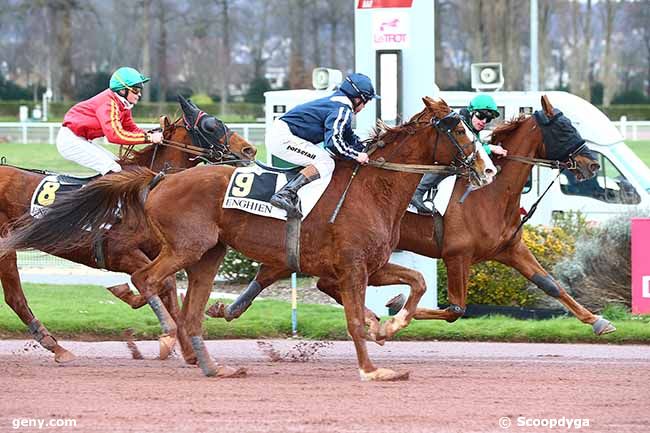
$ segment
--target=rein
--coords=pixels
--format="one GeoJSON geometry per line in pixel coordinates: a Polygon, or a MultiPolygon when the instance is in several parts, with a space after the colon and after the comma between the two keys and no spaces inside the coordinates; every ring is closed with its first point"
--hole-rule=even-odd
{"type": "Polygon", "coordinates": [[[552,160],[537,158],[518,156],[510,156],[510,155],[503,157],[505,159],[523,163],[535,166],[547,167],[553,169],[573,169],[577,168],[577,164],[574,158],[576,154],[580,153],[587,144],[583,144],[568,155],[566,163],[558,160],[552,160]]]}

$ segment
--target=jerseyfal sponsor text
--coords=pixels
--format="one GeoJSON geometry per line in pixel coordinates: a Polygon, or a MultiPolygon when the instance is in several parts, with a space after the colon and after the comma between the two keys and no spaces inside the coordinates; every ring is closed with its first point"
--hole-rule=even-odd
{"type": "Polygon", "coordinates": [[[265,203],[260,202],[247,199],[237,199],[229,197],[226,202],[226,206],[232,206],[236,207],[264,213],[266,214],[270,214],[272,210],[272,205],[265,203]]]}
{"type": "Polygon", "coordinates": [[[314,154],[299,148],[289,145],[287,148],[287,149],[298,153],[308,157],[312,159],[316,159],[316,155],[314,154]]]}

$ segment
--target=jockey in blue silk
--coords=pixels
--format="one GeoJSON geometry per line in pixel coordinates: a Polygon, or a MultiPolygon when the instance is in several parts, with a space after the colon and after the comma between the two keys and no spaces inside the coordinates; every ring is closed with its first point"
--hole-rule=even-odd
{"type": "MultiPolygon", "coordinates": [[[[482,130],[495,118],[500,116],[496,103],[490,95],[486,94],[479,94],[472,99],[467,108],[460,109],[459,113],[465,123],[470,129],[482,144],[487,154],[493,154],[501,156],[507,156],[507,150],[499,145],[495,145],[484,143],[480,140],[479,133],[482,130]]],[[[437,185],[447,176],[433,173],[429,173],[424,175],[410,203],[417,209],[419,214],[425,214],[430,215],[434,212],[425,206],[424,199],[424,195],[429,191],[433,191],[431,201],[437,191],[437,185]]]]}
{"type": "Polygon", "coordinates": [[[366,75],[354,73],[346,77],[339,87],[332,95],[305,103],[297,106],[276,120],[269,132],[269,149],[271,153],[291,163],[305,167],[292,179],[271,197],[270,204],[286,211],[288,217],[302,217],[299,200],[297,193],[300,188],[313,181],[331,176],[335,165],[333,156],[356,161],[361,164],[367,164],[368,156],[358,137],[354,134],[351,125],[355,114],[359,112],[374,98],[378,98],[371,81],[366,75]],[[324,149],[316,144],[324,142],[324,149]]]}

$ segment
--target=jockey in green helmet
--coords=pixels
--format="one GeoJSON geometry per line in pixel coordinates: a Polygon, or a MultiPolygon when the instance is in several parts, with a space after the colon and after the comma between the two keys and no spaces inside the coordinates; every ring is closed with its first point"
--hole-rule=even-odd
{"type": "Polygon", "coordinates": [[[119,172],[121,168],[115,155],[91,140],[104,136],[111,143],[121,145],[132,145],[148,143],[162,143],[162,132],[145,132],[136,125],[132,118],[131,109],[140,101],[143,85],[150,79],[131,67],[121,67],[112,74],[108,88],[92,98],[74,105],[66,114],[62,125],[57,136],[57,149],[63,157],[102,174],[110,172],[119,172]]]}
{"type": "MultiPolygon", "coordinates": [[[[494,118],[501,116],[495,101],[489,94],[477,94],[470,102],[466,108],[461,109],[459,113],[465,123],[479,140],[479,132],[485,128],[494,118]]],[[[437,184],[447,176],[430,173],[424,175],[410,203],[417,209],[419,214],[425,214],[430,215],[434,212],[425,205],[424,196],[428,191],[433,191],[430,195],[432,201],[437,191],[437,184]]],[[[507,156],[507,150],[499,145],[495,145],[483,143],[484,148],[488,154],[493,154],[501,156],[507,156]]]]}

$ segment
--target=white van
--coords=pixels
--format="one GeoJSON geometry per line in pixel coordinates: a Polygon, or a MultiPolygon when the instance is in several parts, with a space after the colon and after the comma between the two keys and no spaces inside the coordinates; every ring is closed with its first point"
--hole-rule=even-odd
{"type": "MultiPolygon", "coordinates": [[[[542,95],[547,95],[552,105],[560,110],[570,119],[581,135],[590,149],[598,154],[601,169],[595,178],[578,184],[570,174],[562,174],[539,204],[537,210],[528,223],[550,225],[554,214],[569,211],[579,211],[591,221],[603,221],[616,215],[628,212],[635,207],[650,208],[650,169],[627,147],[621,134],[604,113],[583,99],[569,93],[557,91],[539,92],[490,92],[502,115],[487,127],[492,129],[501,122],[511,119],[522,113],[529,114],[541,108],[540,100],[542,95]]],[[[527,211],[557,175],[557,170],[535,166],[522,195],[521,206],[527,211]]],[[[456,110],[465,107],[477,93],[471,92],[451,92],[441,91],[438,95],[456,110]]]]}

